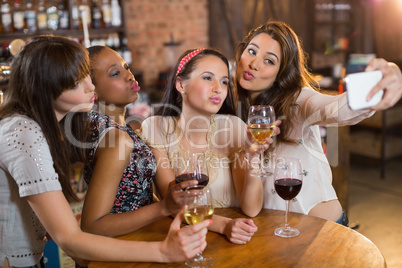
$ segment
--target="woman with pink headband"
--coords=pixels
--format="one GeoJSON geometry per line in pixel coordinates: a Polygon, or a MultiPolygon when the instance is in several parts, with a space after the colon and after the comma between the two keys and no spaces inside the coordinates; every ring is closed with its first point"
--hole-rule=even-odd
{"type": "MultiPolygon", "coordinates": [[[[249,175],[249,166],[244,161],[245,147],[247,143],[246,124],[235,115],[234,102],[234,95],[230,81],[228,60],[219,52],[213,49],[200,49],[187,51],[180,57],[168,81],[161,104],[155,115],[145,120],[142,125],[142,135],[152,147],[158,149],[160,153],[165,155],[163,161],[174,168],[176,156],[181,152],[204,153],[208,159],[209,185],[213,192],[215,207],[240,207],[245,214],[252,217],[258,214],[262,206],[263,196],[261,178],[249,175]]],[[[214,215],[210,230],[226,235],[229,240],[234,243],[243,244],[250,240],[257,228],[251,219],[231,219],[214,215]]],[[[165,186],[159,190],[160,197],[165,198],[169,183],[173,181],[174,177],[165,177],[165,186]]]]}

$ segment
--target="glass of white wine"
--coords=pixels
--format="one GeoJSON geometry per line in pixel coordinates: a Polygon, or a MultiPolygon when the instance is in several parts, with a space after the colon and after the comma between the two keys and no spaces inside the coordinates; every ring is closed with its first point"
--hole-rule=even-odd
{"type": "MultiPolygon", "coordinates": [[[[184,217],[187,223],[191,225],[196,224],[205,220],[211,219],[214,211],[213,204],[212,194],[211,189],[207,186],[198,185],[186,188],[184,195],[184,204],[185,206],[184,217]]],[[[191,259],[186,260],[185,264],[190,267],[209,267],[213,265],[214,261],[212,257],[204,257],[201,252],[191,259]]]]}
{"type": "MultiPolygon", "coordinates": [[[[266,143],[266,139],[271,137],[273,135],[274,131],[275,124],[274,123],[276,119],[275,116],[275,112],[273,106],[258,105],[254,105],[250,107],[248,117],[248,122],[249,130],[258,144],[262,146],[266,143]]],[[[251,172],[251,175],[258,176],[269,175],[264,172],[264,151],[265,150],[261,149],[260,156],[260,163],[259,170],[251,172]]]]}

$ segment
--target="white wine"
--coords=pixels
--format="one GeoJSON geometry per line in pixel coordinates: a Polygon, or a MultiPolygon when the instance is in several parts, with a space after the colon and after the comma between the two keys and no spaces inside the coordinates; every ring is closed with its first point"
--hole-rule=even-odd
{"type": "Polygon", "coordinates": [[[186,222],[191,225],[201,222],[207,219],[211,219],[213,214],[214,210],[212,206],[199,206],[201,207],[190,208],[185,210],[184,215],[186,222]]]}
{"type": "Polygon", "coordinates": [[[249,127],[250,132],[257,141],[261,144],[265,144],[266,142],[266,138],[270,138],[273,134],[275,125],[273,124],[250,124],[249,127]]]}

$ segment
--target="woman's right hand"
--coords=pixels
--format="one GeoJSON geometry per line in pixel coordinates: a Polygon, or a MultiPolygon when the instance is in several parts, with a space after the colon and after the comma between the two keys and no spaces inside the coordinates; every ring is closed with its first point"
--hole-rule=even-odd
{"type": "MultiPolygon", "coordinates": [[[[258,143],[254,138],[251,133],[248,125],[246,125],[247,141],[245,146],[245,150],[246,154],[254,154],[259,153],[262,148],[264,151],[268,149],[269,145],[273,143],[273,141],[272,137],[266,139],[266,142],[263,147],[260,145],[258,143]]],[[[280,134],[280,130],[279,125],[281,124],[281,120],[278,120],[274,122],[275,127],[274,128],[274,132],[272,136],[275,136],[280,134]]]]}
{"type": "Polygon", "coordinates": [[[175,215],[179,212],[182,207],[184,203],[184,193],[183,189],[192,186],[199,184],[197,180],[191,180],[189,181],[185,181],[177,184],[173,181],[169,183],[169,187],[166,195],[165,198],[163,198],[161,202],[163,202],[168,215],[175,215]]]}
{"type": "Polygon", "coordinates": [[[187,226],[180,228],[181,223],[184,219],[184,207],[178,214],[177,214],[172,223],[170,227],[169,232],[165,240],[161,244],[160,253],[161,251],[165,263],[166,262],[179,262],[193,257],[204,250],[207,244],[206,241],[207,227],[212,224],[212,220],[206,220],[197,224],[187,226]]]}
{"type": "MultiPolygon", "coordinates": [[[[244,150],[245,152],[245,159],[248,163],[249,167],[251,167],[254,169],[259,169],[259,165],[261,150],[266,151],[273,142],[273,141],[272,137],[266,139],[267,142],[262,146],[258,144],[258,143],[254,138],[251,133],[248,126],[246,124],[246,128],[247,138],[244,150]]],[[[281,124],[281,120],[278,120],[274,122],[275,126],[273,135],[271,136],[275,136],[280,134],[280,130],[279,125],[281,124]]]]}

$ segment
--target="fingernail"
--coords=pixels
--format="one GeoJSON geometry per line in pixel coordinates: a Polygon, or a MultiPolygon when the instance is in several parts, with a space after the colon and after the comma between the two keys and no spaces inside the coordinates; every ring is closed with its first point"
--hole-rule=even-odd
{"type": "Polygon", "coordinates": [[[214,222],[212,220],[208,220],[208,224],[210,225],[214,222]]]}

